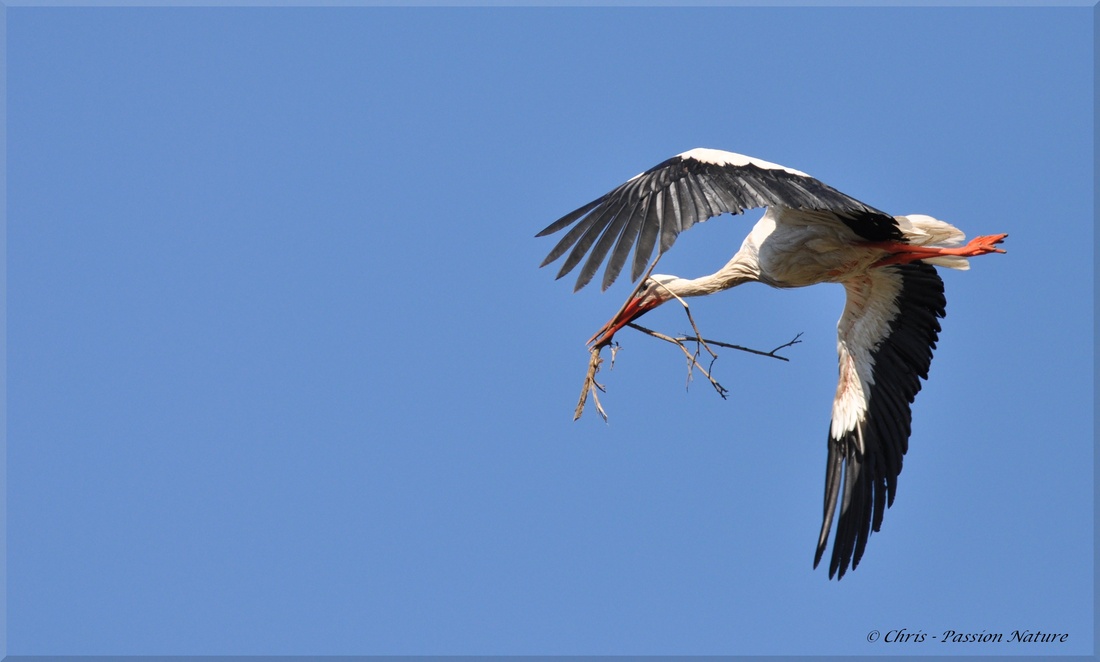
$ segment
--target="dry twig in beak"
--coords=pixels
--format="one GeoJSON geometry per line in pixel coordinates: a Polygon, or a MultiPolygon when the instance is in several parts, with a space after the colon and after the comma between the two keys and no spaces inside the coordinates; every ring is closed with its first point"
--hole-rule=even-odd
{"type": "MultiPolygon", "coordinates": [[[[603,361],[600,355],[603,345],[594,347],[590,351],[590,359],[581,394],[574,415],[574,422],[582,416],[589,393],[591,393],[597,411],[607,423],[608,417],[599,400],[597,391],[605,391],[604,387],[594,379],[603,361]]],[[[612,366],[614,362],[614,350],[613,348],[612,366]]]]}
{"type": "MultiPolygon", "coordinates": [[[[669,290],[670,295],[681,303],[695,335],[674,337],[657,332],[632,322],[624,324],[648,335],[676,345],[683,351],[688,361],[688,385],[692,380],[695,368],[700,371],[723,399],[727,398],[728,390],[712,377],[710,370],[719,355],[710,345],[743,351],[784,361],[790,361],[786,357],[780,356],[777,352],[800,342],[801,333],[797,334],[793,339],[769,351],[757,350],[733,344],[704,338],[691,314],[689,305],[679,296],[669,290]],[[705,369],[699,361],[700,354],[704,348],[711,358],[705,369]],[[689,342],[697,343],[694,353],[685,345],[689,342]]],[[[603,346],[612,346],[612,366],[619,345],[611,343],[611,336],[607,336],[602,343],[591,348],[589,363],[581,393],[574,414],[574,422],[581,417],[590,393],[597,411],[606,423],[609,419],[598,398],[598,392],[606,392],[604,387],[594,379],[603,361],[600,355],[603,346]]],[[[638,293],[657,263],[655,259],[627,301],[627,304],[638,293]]],[[[626,309],[626,303],[612,319],[613,323],[626,309]]],[[[668,287],[659,283],[667,291],[668,287]]]]}
{"type": "MultiPolygon", "coordinates": [[[[786,362],[791,360],[777,353],[781,350],[800,343],[801,331],[793,339],[769,351],[764,351],[711,339],[705,339],[694,336],[679,336],[672,339],[679,342],[700,342],[724,348],[732,349],[766,357],[777,359],[786,362]]],[[[626,325],[649,335],[657,336],[663,335],[635,323],[629,323],[626,325]]]]}
{"type": "Polygon", "coordinates": [[[709,371],[700,364],[698,360],[701,347],[706,347],[708,352],[712,353],[711,368],[717,356],[700,338],[689,339],[697,341],[696,352],[690,352],[683,341],[688,339],[671,337],[630,322],[628,325],[651,336],[679,346],[684,353],[688,360],[688,374],[687,381],[690,385],[696,367],[704,375],[722,398],[726,399],[728,390],[719,383],[710,375],[709,371]]]}

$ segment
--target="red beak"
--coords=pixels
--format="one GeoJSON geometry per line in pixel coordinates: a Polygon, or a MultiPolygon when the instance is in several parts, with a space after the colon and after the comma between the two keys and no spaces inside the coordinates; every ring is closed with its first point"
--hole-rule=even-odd
{"type": "Polygon", "coordinates": [[[642,303],[642,297],[631,297],[618,313],[588,340],[588,344],[593,345],[594,348],[609,344],[617,331],[650,310],[662,303],[659,299],[650,299],[647,303],[642,303]]]}

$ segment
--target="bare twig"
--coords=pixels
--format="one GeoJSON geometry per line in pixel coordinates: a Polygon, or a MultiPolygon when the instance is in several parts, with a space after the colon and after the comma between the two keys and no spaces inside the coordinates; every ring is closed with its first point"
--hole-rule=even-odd
{"type": "MultiPolygon", "coordinates": [[[[581,394],[574,415],[574,421],[578,420],[583,413],[589,393],[591,393],[597,411],[606,423],[609,418],[600,404],[597,391],[605,391],[603,386],[595,381],[595,376],[603,361],[600,355],[601,347],[592,347],[589,364],[581,394]]],[[[613,366],[615,350],[613,348],[612,361],[613,366]]]]}
{"type": "MultiPolygon", "coordinates": [[[[659,254],[651,263],[643,276],[638,282],[631,294],[626,299],[614,316],[610,319],[614,320],[619,318],[628,305],[638,294],[645,285],[654,268],[655,268],[662,254],[659,254]]],[[[604,345],[609,344],[612,338],[608,338],[604,340],[604,345]]]]}
{"type": "Polygon", "coordinates": [[[696,367],[708,380],[722,398],[726,399],[728,390],[715,380],[710,374],[698,361],[698,357],[699,353],[698,349],[694,353],[689,350],[684,343],[682,338],[674,338],[632,323],[628,325],[651,336],[676,345],[681,348],[688,360],[688,382],[690,383],[693,371],[696,367]]]}
{"type": "MultiPolygon", "coordinates": [[[[791,340],[769,351],[758,350],[711,339],[704,339],[693,336],[678,336],[673,339],[682,342],[702,342],[724,348],[732,349],[746,352],[761,356],[774,358],[782,361],[789,362],[788,358],[778,354],[779,351],[788,347],[801,343],[800,337],[803,334],[800,332],[791,340]]],[[[632,322],[626,325],[650,335],[655,335],[655,332],[632,322]]]]}
{"type": "MultiPolygon", "coordinates": [[[[590,393],[597,411],[607,423],[608,417],[599,401],[598,392],[605,392],[605,388],[595,380],[595,376],[598,372],[603,361],[600,355],[602,348],[610,343],[610,337],[604,344],[593,346],[590,350],[589,364],[577,406],[574,413],[574,421],[578,420],[582,415],[590,393]]],[[[638,293],[645,284],[662,255],[659,255],[652,261],[644,275],[639,281],[632,293],[626,300],[612,319],[617,319],[629,303],[638,293]]],[[[613,367],[618,348],[618,344],[611,344],[611,366],[613,367]]]]}
{"type": "Polygon", "coordinates": [[[679,302],[683,307],[688,320],[696,334],[694,340],[711,355],[712,361],[717,358],[717,354],[708,346],[707,342],[702,336],[691,314],[689,305],[681,297],[674,293],[663,283],[658,283],[661,287],[679,302]]]}
{"type": "MultiPolygon", "coordinates": [[[[700,371],[723,399],[727,398],[728,390],[712,377],[711,372],[718,355],[711,345],[724,348],[733,349],[786,361],[790,359],[777,354],[781,350],[799,343],[802,333],[797,334],[793,339],[769,351],[758,350],[724,342],[704,338],[697,325],[686,302],[679,296],[672,292],[662,283],[657,283],[681,303],[695,335],[673,337],[652,330],[632,322],[625,324],[648,335],[678,345],[688,359],[688,384],[692,381],[695,368],[700,371]],[[704,349],[711,357],[706,369],[699,361],[700,354],[704,349]],[[685,343],[696,342],[695,352],[691,351],[685,343]]],[[[601,344],[591,347],[589,363],[581,393],[574,414],[574,420],[578,420],[582,415],[590,394],[598,414],[607,422],[609,417],[599,401],[598,392],[606,392],[604,386],[597,382],[595,378],[603,362],[600,353],[604,346],[611,346],[611,367],[620,346],[609,338],[601,344]]],[[[617,319],[646,283],[660,256],[653,261],[633,292],[612,319],[617,319]]]]}

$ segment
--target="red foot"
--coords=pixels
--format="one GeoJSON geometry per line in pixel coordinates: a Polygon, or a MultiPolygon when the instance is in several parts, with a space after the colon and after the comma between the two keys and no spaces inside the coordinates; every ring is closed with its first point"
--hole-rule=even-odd
{"type": "Polygon", "coordinates": [[[995,235],[991,235],[975,237],[963,247],[955,249],[946,249],[949,251],[961,251],[954,254],[971,257],[994,252],[999,253],[1005,253],[1006,251],[995,246],[1001,243],[1009,235],[1005,234],[999,234],[995,235]]]}
{"type": "Polygon", "coordinates": [[[886,251],[891,254],[876,262],[873,266],[879,267],[891,264],[904,264],[939,256],[950,256],[971,257],[991,253],[1005,253],[1006,251],[996,247],[1009,235],[1003,234],[976,237],[963,246],[946,248],[940,247],[919,246],[895,242],[882,242],[868,243],[871,247],[886,251]]]}

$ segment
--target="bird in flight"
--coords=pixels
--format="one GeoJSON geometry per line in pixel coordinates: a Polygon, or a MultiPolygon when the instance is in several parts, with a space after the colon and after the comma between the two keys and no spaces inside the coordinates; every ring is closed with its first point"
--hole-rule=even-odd
{"type": "Polygon", "coordinates": [[[893,216],[861,202],[800,171],[755,158],[720,150],[699,148],[671,157],[551,224],[536,236],[546,236],[569,228],[540,266],[567,255],[556,276],[560,279],[582,263],[574,291],[588,284],[606,259],[601,286],[606,290],[620,274],[634,249],[630,279],[635,282],[644,273],[655,248],[659,256],[670,249],[680,233],[717,215],[767,207],[732,258],[715,273],[694,279],[654,274],[642,281],[618,314],[589,340],[595,349],[608,344],[619,330],[646,312],[674,298],[710,295],[751,281],[778,288],[800,287],[826,282],[843,284],[847,300],[838,325],[839,376],[828,439],[823,521],[814,559],[815,569],[822,559],[835,516],[837,521],[828,576],[839,578],[859,564],[871,531],[879,532],[885,508],[892,505],[911,430],[911,404],[927,375],[945,311],[944,285],[934,266],[966,270],[970,256],[1006,252],[998,247],[1007,234],[980,236],[964,243],[965,234],[950,224],[926,215],[893,216]]]}

